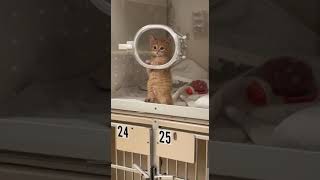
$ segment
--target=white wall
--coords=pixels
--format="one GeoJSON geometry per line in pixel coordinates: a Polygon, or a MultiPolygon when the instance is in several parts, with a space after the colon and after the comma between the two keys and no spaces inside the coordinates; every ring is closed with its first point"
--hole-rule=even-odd
{"type": "Polygon", "coordinates": [[[112,52],[111,67],[111,80],[112,78],[111,86],[112,92],[116,91],[119,88],[125,86],[129,86],[128,79],[131,83],[135,83],[136,76],[138,77],[139,68],[134,66],[134,61],[128,57],[120,58],[125,55],[118,53],[118,44],[126,43],[126,41],[133,39],[137,31],[142,27],[149,24],[168,24],[173,17],[176,24],[176,26],[180,28],[182,34],[190,33],[190,39],[188,43],[188,57],[194,60],[205,69],[208,70],[208,58],[209,54],[208,50],[209,46],[208,33],[201,37],[195,37],[193,33],[192,24],[192,12],[200,10],[209,10],[208,0],[172,0],[174,12],[172,17],[171,16],[169,4],[170,0],[112,0],[111,21],[111,47],[112,52]]]}
{"type": "MultiPolygon", "coordinates": [[[[192,14],[194,11],[205,10],[209,13],[209,0],[171,0],[173,7],[173,11],[174,25],[176,29],[179,29],[183,34],[190,33],[190,38],[188,42],[188,56],[195,61],[205,69],[208,70],[209,62],[209,33],[207,33],[203,36],[198,36],[193,33],[192,18],[192,14]]],[[[209,16],[208,19],[209,22],[209,16]]]]}
{"type": "MultiPolygon", "coordinates": [[[[116,51],[119,43],[124,43],[129,40],[133,40],[135,33],[142,27],[149,24],[167,24],[167,18],[166,3],[161,6],[154,5],[149,5],[147,2],[151,0],[112,0],[111,3],[112,3],[111,29],[112,29],[111,34],[112,51],[116,51]]],[[[165,3],[165,0],[160,0],[165,3]]]]}
{"type": "MultiPolygon", "coordinates": [[[[167,0],[159,0],[155,1],[145,0],[112,0],[112,14],[111,18],[112,40],[112,51],[117,51],[117,47],[119,43],[124,43],[128,40],[133,40],[135,34],[142,26],[153,23],[162,24],[167,24],[168,13],[167,12],[168,8],[166,4],[167,0]],[[147,3],[151,3],[158,2],[158,4],[162,4],[162,6],[155,6],[147,5],[147,3]]],[[[190,38],[188,42],[188,56],[204,68],[208,70],[209,41],[208,32],[205,36],[197,37],[193,34],[192,23],[192,12],[200,10],[209,10],[209,0],[170,0],[173,5],[174,13],[173,17],[175,23],[175,27],[178,27],[182,34],[190,33],[190,38]]]]}

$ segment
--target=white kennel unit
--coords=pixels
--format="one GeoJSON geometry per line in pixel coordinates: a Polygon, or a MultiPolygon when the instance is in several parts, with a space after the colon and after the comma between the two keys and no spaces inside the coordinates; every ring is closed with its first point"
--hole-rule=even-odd
{"type": "Polygon", "coordinates": [[[208,156],[209,124],[208,119],[202,119],[186,118],[174,116],[162,115],[128,111],[113,109],[111,114],[113,132],[112,143],[112,179],[118,180],[125,179],[151,179],[152,174],[155,179],[205,179],[209,178],[208,156]]]}
{"type": "Polygon", "coordinates": [[[146,85],[147,79],[146,68],[159,69],[171,67],[174,84],[174,91],[186,83],[196,80],[208,80],[208,50],[209,46],[208,25],[209,0],[159,0],[155,1],[137,0],[112,0],[111,41],[111,99],[112,153],[112,180],[139,179],[173,179],[196,180],[209,180],[208,155],[209,125],[209,109],[186,105],[181,100],[172,105],[149,103],[144,102],[146,95],[146,85]],[[175,48],[171,61],[165,65],[155,67],[144,64],[144,58],[148,57],[148,40],[144,33],[150,33],[157,37],[166,33],[171,35],[175,48]]]}

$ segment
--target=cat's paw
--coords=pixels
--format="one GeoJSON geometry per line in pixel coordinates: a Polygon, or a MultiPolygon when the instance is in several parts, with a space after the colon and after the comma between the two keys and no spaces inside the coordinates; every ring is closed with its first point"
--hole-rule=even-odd
{"type": "Polygon", "coordinates": [[[153,98],[147,98],[146,97],[145,102],[154,103],[155,101],[155,99],[153,98]]]}
{"type": "Polygon", "coordinates": [[[151,60],[147,59],[149,60],[145,60],[145,63],[150,65],[151,64],[151,60]]]}

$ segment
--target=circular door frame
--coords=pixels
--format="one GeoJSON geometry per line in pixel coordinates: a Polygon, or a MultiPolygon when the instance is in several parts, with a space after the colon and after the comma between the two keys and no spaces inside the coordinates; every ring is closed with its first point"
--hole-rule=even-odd
{"type": "Polygon", "coordinates": [[[180,35],[175,32],[174,30],[169,27],[165,25],[155,24],[151,24],[143,27],[137,32],[135,36],[133,45],[134,55],[139,64],[148,69],[164,69],[168,68],[174,64],[176,62],[181,59],[181,40],[185,39],[185,36],[180,35]],[[140,57],[137,48],[136,48],[138,44],[139,40],[143,33],[150,30],[154,30],[155,29],[159,29],[167,31],[171,36],[172,37],[175,44],[175,50],[173,55],[169,62],[165,64],[161,65],[151,65],[144,63],[142,59],[140,57]]]}

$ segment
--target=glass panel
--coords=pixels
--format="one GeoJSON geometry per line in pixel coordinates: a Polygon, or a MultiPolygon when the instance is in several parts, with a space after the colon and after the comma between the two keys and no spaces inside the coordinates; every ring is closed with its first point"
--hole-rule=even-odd
{"type": "Polygon", "coordinates": [[[109,60],[107,51],[109,47],[110,17],[100,11],[89,0],[62,0],[52,1],[48,0],[12,1],[0,1],[0,18],[3,23],[0,32],[0,84],[0,133],[3,138],[1,148],[11,151],[15,151],[56,156],[60,156],[83,159],[105,159],[106,155],[103,149],[107,146],[106,133],[96,133],[92,129],[106,129],[106,108],[108,92],[110,88],[107,76],[109,70],[107,66],[109,60]],[[75,138],[81,134],[86,134],[85,138],[75,138]],[[7,131],[16,137],[9,136],[7,131]],[[93,148],[90,150],[84,147],[93,148]],[[75,148],[79,151],[74,152],[75,148]],[[62,147],[58,149],[54,147],[62,147]]]}
{"type": "MultiPolygon", "coordinates": [[[[270,146],[319,151],[320,140],[317,129],[319,122],[316,117],[320,114],[319,102],[320,70],[319,52],[320,32],[318,28],[309,24],[311,20],[319,18],[315,14],[305,19],[298,18],[300,12],[292,10],[298,7],[312,6],[311,3],[291,4],[283,2],[283,6],[268,0],[260,4],[255,1],[237,2],[230,1],[216,6],[212,4],[215,13],[210,19],[213,33],[211,45],[214,49],[212,71],[210,71],[213,82],[211,117],[214,121],[215,140],[270,146]],[[252,6],[256,11],[250,11],[252,6]],[[233,12],[239,15],[231,16],[233,12]],[[222,22],[228,23],[227,27],[222,22]],[[293,11],[289,15],[287,11],[293,11]]],[[[314,6],[314,10],[319,10],[318,6],[314,6]]]]}

